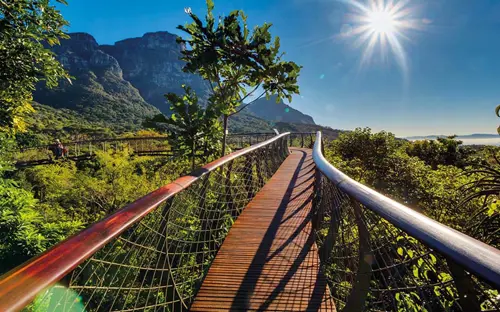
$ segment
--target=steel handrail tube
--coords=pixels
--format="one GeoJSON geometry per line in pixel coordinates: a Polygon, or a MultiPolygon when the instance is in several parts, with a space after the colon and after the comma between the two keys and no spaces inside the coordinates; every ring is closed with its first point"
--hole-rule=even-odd
{"type": "Polygon", "coordinates": [[[500,250],[493,247],[438,222],[377,192],[347,176],[328,162],[323,155],[322,148],[321,132],[317,131],[316,140],[313,150],[313,159],[319,171],[342,191],[369,209],[382,217],[394,225],[451,260],[457,263],[467,270],[483,279],[495,287],[500,288],[500,250]]]}
{"type": "Polygon", "coordinates": [[[11,270],[0,277],[0,311],[19,311],[27,305],[42,291],[56,283],[112,240],[116,238],[128,228],[139,221],[165,201],[174,196],[210,172],[239,157],[271,144],[288,135],[288,132],[275,136],[270,139],[224,156],[194,171],[189,175],[181,177],[170,183],[150,193],[56,245],[40,255],[11,270]]]}

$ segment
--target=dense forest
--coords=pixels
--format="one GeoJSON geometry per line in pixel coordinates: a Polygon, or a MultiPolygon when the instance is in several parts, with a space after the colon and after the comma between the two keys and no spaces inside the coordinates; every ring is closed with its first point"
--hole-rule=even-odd
{"type": "Polygon", "coordinates": [[[397,139],[393,134],[386,132],[372,133],[369,128],[360,129],[341,134],[338,139],[330,142],[325,149],[328,160],[349,176],[406,205],[438,221],[494,246],[500,247],[500,234],[498,230],[500,225],[499,210],[497,204],[497,184],[499,164],[497,157],[499,151],[498,147],[487,147],[475,148],[462,145],[462,142],[452,137],[411,142],[406,140],[397,139]]]}

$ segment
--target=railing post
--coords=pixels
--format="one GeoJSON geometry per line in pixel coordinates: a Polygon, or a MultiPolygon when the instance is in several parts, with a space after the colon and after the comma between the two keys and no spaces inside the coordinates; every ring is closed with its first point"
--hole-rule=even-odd
{"type": "MultiPolygon", "coordinates": [[[[264,179],[262,175],[262,169],[263,171],[262,164],[262,159],[265,159],[265,155],[261,155],[264,153],[262,151],[258,153],[261,154],[257,156],[256,165],[257,176],[259,187],[263,187],[264,185],[264,179]],[[258,157],[261,156],[263,157],[258,157]]],[[[264,169],[265,171],[265,168],[264,169]]]]}
{"type": "Polygon", "coordinates": [[[304,148],[304,135],[305,134],[301,133],[301,148],[304,148]]]}
{"type": "Polygon", "coordinates": [[[464,311],[478,312],[481,311],[481,306],[477,299],[479,295],[476,290],[474,283],[471,278],[461,266],[457,264],[451,259],[447,258],[446,261],[450,270],[450,272],[459,295],[459,302],[462,309],[464,311]]]}
{"type": "Polygon", "coordinates": [[[245,156],[245,172],[248,176],[248,178],[244,181],[247,194],[247,198],[249,201],[254,197],[253,188],[253,159],[252,154],[245,156]]]}
{"type": "Polygon", "coordinates": [[[352,198],[349,199],[354,210],[355,217],[359,235],[359,248],[358,269],[356,275],[356,280],[346,302],[346,305],[342,311],[345,312],[351,312],[364,311],[367,297],[370,289],[370,283],[372,275],[372,270],[371,266],[373,261],[373,255],[371,251],[369,236],[369,232],[363,219],[363,215],[361,210],[361,206],[357,201],[352,198]]]}
{"type": "MultiPolygon", "coordinates": [[[[225,177],[224,186],[224,191],[225,197],[224,201],[226,202],[228,210],[233,218],[237,217],[237,213],[234,208],[233,201],[232,190],[232,186],[231,175],[234,163],[233,161],[232,161],[227,164],[227,168],[225,177]]],[[[221,175],[223,171],[221,167],[221,175]]]]}
{"type": "MultiPolygon", "coordinates": [[[[212,221],[209,217],[209,213],[206,208],[206,199],[207,189],[210,184],[210,173],[208,173],[201,182],[202,183],[200,193],[199,195],[198,208],[200,210],[199,215],[201,226],[201,230],[199,235],[206,235],[210,230],[212,221]]],[[[196,244],[196,252],[203,250],[205,239],[198,239],[198,242],[196,244]]]]}
{"type": "Polygon", "coordinates": [[[287,141],[287,137],[283,137],[282,140],[281,146],[283,150],[283,160],[284,160],[288,157],[289,153],[289,151],[287,141]]]}

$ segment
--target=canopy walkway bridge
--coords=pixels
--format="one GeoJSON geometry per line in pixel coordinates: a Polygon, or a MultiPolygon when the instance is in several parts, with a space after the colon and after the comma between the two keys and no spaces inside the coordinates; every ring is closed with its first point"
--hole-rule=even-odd
{"type": "MultiPolygon", "coordinates": [[[[24,147],[18,150],[15,154],[16,165],[18,168],[42,165],[53,164],[59,159],[64,159],[76,161],[88,160],[94,158],[97,152],[118,151],[127,149],[137,156],[162,156],[173,157],[179,154],[170,148],[167,136],[143,136],[141,137],[115,138],[106,138],[64,142],[64,146],[69,151],[65,157],[56,158],[53,151],[53,145],[43,145],[31,147],[24,147]]],[[[228,136],[228,142],[229,146],[236,150],[264,141],[276,135],[276,133],[235,133],[228,136]]],[[[313,133],[290,133],[290,142],[312,147],[313,141],[313,133]]],[[[207,155],[207,151],[202,146],[196,156],[203,157],[207,155]]]]}
{"type": "Polygon", "coordinates": [[[290,147],[290,133],[284,133],[227,155],[141,198],[0,277],[0,311],[188,311],[500,311],[500,251],[437,222],[374,191],[348,177],[328,163],[322,152],[321,133],[316,134],[312,151],[301,141],[298,147],[290,147]]]}

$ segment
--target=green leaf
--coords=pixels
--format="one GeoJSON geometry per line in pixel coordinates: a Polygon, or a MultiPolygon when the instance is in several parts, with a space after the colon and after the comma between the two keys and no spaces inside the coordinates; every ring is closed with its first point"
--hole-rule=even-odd
{"type": "Polygon", "coordinates": [[[413,273],[414,277],[419,278],[419,271],[418,267],[414,266],[413,269],[413,273]]]}
{"type": "Polygon", "coordinates": [[[436,258],[433,254],[429,254],[430,260],[431,258],[431,263],[434,264],[438,263],[437,262],[437,259],[436,258]]]}
{"type": "Polygon", "coordinates": [[[399,247],[397,249],[397,253],[401,256],[403,256],[404,250],[403,252],[403,248],[399,247]]]}

